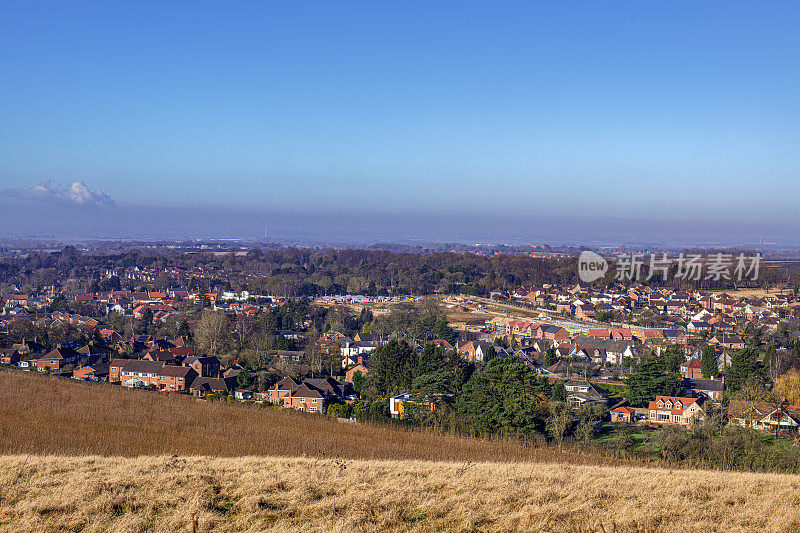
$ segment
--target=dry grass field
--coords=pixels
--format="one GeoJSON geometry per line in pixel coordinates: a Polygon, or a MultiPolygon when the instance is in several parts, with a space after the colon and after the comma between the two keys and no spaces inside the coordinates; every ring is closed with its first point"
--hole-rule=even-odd
{"type": "Polygon", "coordinates": [[[211,403],[180,396],[128,390],[106,384],[87,384],[60,378],[5,371],[0,376],[0,531],[192,531],[196,516],[199,531],[510,531],[797,531],[800,527],[800,476],[662,469],[620,464],[609,457],[525,446],[515,442],[494,442],[391,427],[336,422],[325,417],[235,404],[211,403]]]}
{"type": "Polygon", "coordinates": [[[353,459],[401,459],[511,461],[571,461],[583,464],[612,464],[614,459],[593,455],[576,455],[556,449],[525,446],[516,441],[494,441],[465,438],[421,430],[408,430],[396,427],[340,422],[322,415],[305,414],[290,410],[205,401],[178,394],[165,395],[150,391],[130,390],[108,383],[88,383],[31,373],[5,370],[0,373],[0,454],[104,455],[109,456],[170,455],[239,456],[333,457],[353,459]]]}
{"type": "Polygon", "coordinates": [[[299,458],[213,458],[168,456],[128,458],[29,456],[0,457],[0,529],[20,531],[192,531],[195,515],[199,531],[524,531],[704,531],[797,531],[800,527],[800,477],[765,474],[737,474],[717,472],[613,467],[587,467],[560,464],[379,461],[299,458]]]}

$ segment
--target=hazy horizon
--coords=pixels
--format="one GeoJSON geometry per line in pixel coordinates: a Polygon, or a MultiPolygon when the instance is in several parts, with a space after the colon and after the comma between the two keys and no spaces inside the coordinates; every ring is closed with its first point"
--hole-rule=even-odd
{"type": "Polygon", "coordinates": [[[5,69],[0,90],[0,200],[2,233],[7,236],[83,236],[129,238],[257,238],[265,233],[284,240],[375,242],[451,241],[569,243],[751,244],[763,241],[798,245],[800,176],[800,35],[795,28],[800,9],[798,3],[696,2],[647,3],[630,1],[611,4],[509,2],[501,5],[470,2],[319,5],[244,3],[234,7],[201,2],[188,6],[150,2],[129,5],[4,2],[0,19],[0,55],[5,69]]]}

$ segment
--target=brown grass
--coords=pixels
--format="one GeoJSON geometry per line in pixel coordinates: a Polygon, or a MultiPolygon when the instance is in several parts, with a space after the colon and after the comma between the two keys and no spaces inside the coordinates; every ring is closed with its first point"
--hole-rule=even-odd
{"type": "Polygon", "coordinates": [[[181,395],[164,395],[150,391],[130,390],[107,383],[88,383],[24,372],[0,371],[0,454],[45,454],[127,456],[175,454],[179,455],[234,456],[320,456],[356,459],[402,459],[516,461],[569,461],[583,464],[614,463],[613,459],[593,454],[576,455],[554,449],[526,446],[517,441],[494,441],[465,438],[421,430],[409,430],[397,427],[342,422],[320,415],[304,414],[289,410],[204,401],[181,395]]]}
{"type": "Polygon", "coordinates": [[[200,531],[511,531],[797,531],[800,526],[800,476],[613,467],[582,467],[561,464],[335,460],[329,459],[158,457],[123,458],[0,456],[0,527],[18,531],[191,531],[195,515],[200,531]]]}

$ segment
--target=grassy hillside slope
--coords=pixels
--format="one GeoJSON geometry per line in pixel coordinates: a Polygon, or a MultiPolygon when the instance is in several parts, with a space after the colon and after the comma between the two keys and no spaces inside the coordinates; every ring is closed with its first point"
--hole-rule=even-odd
{"type": "Polygon", "coordinates": [[[800,476],[615,467],[597,467],[536,463],[479,463],[321,459],[259,458],[145,457],[135,458],[8,456],[0,458],[0,527],[23,531],[132,531],[153,530],[191,531],[195,515],[200,531],[259,531],[271,529],[286,531],[473,531],[521,530],[528,531],[797,531],[800,527],[800,476]]]}
{"type": "Polygon", "coordinates": [[[580,456],[550,448],[526,447],[515,441],[494,442],[397,427],[340,422],[321,415],[304,414],[288,410],[204,401],[181,395],[165,395],[149,391],[130,390],[106,383],[88,383],[31,373],[5,370],[0,373],[0,454],[41,454],[129,456],[147,455],[264,456],[319,456],[349,458],[510,461],[563,460],[586,464],[613,463],[612,459],[589,454],[580,456]]]}

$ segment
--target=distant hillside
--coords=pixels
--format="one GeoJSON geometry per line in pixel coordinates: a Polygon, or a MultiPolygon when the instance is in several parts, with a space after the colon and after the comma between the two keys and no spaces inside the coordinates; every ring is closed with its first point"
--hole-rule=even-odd
{"type": "Polygon", "coordinates": [[[635,468],[591,467],[558,464],[340,460],[334,459],[229,458],[221,459],[174,456],[129,458],[0,456],[0,528],[22,531],[192,531],[195,515],[199,531],[448,531],[699,531],[797,531],[800,526],[800,476],[635,468]]]}

